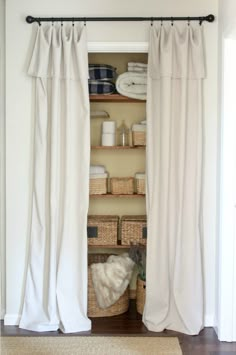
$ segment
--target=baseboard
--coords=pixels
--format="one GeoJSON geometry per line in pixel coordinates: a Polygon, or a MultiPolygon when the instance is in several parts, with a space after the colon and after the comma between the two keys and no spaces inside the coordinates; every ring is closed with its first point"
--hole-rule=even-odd
{"type": "Polygon", "coordinates": [[[20,319],[20,315],[18,314],[6,314],[4,318],[4,325],[19,325],[20,319]]]}
{"type": "Polygon", "coordinates": [[[215,325],[214,319],[214,315],[205,315],[204,318],[204,326],[207,327],[214,327],[215,325]]]}

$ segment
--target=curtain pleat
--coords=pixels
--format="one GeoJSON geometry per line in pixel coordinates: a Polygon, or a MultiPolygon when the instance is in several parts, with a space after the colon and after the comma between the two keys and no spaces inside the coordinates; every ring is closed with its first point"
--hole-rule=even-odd
{"type": "Polygon", "coordinates": [[[148,329],[152,331],[161,331],[169,329],[188,334],[198,334],[203,326],[203,289],[201,233],[201,218],[202,208],[201,204],[202,182],[202,82],[205,76],[205,68],[202,27],[185,26],[181,30],[175,25],[170,27],[160,26],[151,28],[149,48],[147,104],[147,206],[148,224],[146,302],[143,316],[143,320],[148,329]]]}
{"type": "Polygon", "coordinates": [[[37,35],[28,73],[34,78],[36,87],[35,122],[34,157],[34,175],[30,251],[28,266],[24,304],[20,324],[21,328],[37,331],[50,331],[60,329],[65,333],[84,331],[91,329],[91,323],[87,316],[87,216],[89,200],[90,125],[88,86],[88,66],[86,33],[85,28],[52,26],[48,28],[40,25],[37,35]]]}

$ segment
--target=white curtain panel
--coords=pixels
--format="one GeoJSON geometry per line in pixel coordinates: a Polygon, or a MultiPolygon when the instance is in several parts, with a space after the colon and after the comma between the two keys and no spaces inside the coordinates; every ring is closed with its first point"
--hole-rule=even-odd
{"type": "Polygon", "coordinates": [[[142,320],[150,331],[161,331],[169,329],[189,334],[198,334],[203,326],[203,275],[202,252],[201,216],[202,208],[201,204],[202,184],[202,143],[203,139],[202,108],[202,82],[205,76],[205,69],[202,27],[198,25],[194,28],[187,25],[181,28],[174,24],[173,26],[152,27],[150,33],[148,73],[147,114],[147,195],[148,232],[147,253],[147,271],[146,304],[142,320]]]}
{"type": "Polygon", "coordinates": [[[75,27],[55,26],[39,26],[36,40],[28,73],[35,79],[35,129],[34,152],[34,176],[30,249],[23,311],[20,323],[21,328],[36,331],[54,331],[60,328],[64,333],[84,331],[91,329],[91,323],[87,316],[87,215],[89,199],[90,124],[88,86],[88,62],[86,32],[85,28],[75,27]]]}

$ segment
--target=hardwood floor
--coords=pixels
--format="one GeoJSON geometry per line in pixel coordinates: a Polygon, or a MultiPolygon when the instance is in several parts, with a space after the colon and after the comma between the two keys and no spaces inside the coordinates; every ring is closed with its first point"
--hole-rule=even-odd
{"type": "Polygon", "coordinates": [[[111,336],[152,336],[165,337],[174,336],[178,337],[183,353],[183,355],[236,355],[236,343],[219,342],[213,328],[206,328],[197,336],[190,336],[175,332],[166,330],[165,332],[156,333],[148,331],[142,322],[142,317],[136,311],[135,302],[131,301],[130,307],[128,312],[122,315],[104,318],[92,318],[92,329],[90,332],[86,332],[75,334],[65,335],[59,331],[55,332],[50,332],[40,333],[22,330],[15,326],[4,326],[1,320],[1,336],[73,336],[77,335],[96,336],[102,335],[111,336]]]}

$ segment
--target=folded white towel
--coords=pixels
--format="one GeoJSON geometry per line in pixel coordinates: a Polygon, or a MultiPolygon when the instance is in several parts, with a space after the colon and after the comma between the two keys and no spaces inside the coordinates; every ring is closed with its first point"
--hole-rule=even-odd
{"type": "Polygon", "coordinates": [[[105,166],[101,165],[90,165],[90,174],[105,173],[105,166]]]}
{"type": "Polygon", "coordinates": [[[146,177],[145,173],[136,173],[135,176],[136,179],[145,179],[145,175],[146,177]]]}
{"type": "Polygon", "coordinates": [[[139,132],[145,132],[146,130],[146,125],[144,124],[133,124],[132,127],[132,131],[139,132]]]}
{"type": "Polygon", "coordinates": [[[132,72],[143,73],[147,73],[147,70],[142,68],[136,67],[128,67],[128,72],[132,72]]]}
{"type": "Polygon", "coordinates": [[[138,67],[142,68],[147,69],[147,67],[148,65],[144,63],[138,62],[128,62],[128,67],[138,67]]]}
{"type": "Polygon", "coordinates": [[[144,100],[146,99],[147,87],[147,74],[145,73],[126,72],[120,75],[119,75],[116,81],[116,88],[118,92],[122,95],[132,98],[137,99],[144,100]]]}
{"type": "Polygon", "coordinates": [[[128,72],[132,72],[147,73],[147,64],[135,62],[129,62],[128,65],[128,72]]]}
{"type": "Polygon", "coordinates": [[[104,173],[90,174],[90,179],[93,179],[106,178],[108,177],[108,173],[106,172],[104,173]]]}

